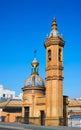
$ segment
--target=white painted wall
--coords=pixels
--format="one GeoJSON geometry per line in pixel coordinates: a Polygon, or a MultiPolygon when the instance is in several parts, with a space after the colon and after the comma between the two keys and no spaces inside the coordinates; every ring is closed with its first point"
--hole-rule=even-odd
{"type": "Polygon", "coordinates": [[[3,87],[3,85],[0,85],[0,98],[15,98],[15,91],[12,91],[3,87]]]}
{"type": "Polygon", "coordinates": [[[15,96],[15,91],[12,91],[8,89],[3,87],[3,85],[0,85],[0,98],[5,98],[5,99],[9,98],[12,99],[10,98],[15,99],[22,99],[22,93],[21,93],[17,96],[15,96]]]}

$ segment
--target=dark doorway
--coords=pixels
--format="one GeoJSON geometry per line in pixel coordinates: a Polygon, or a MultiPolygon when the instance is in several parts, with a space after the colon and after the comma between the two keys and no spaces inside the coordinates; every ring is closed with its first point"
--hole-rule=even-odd
{"type": "Polygon", "coordinates": [[[44,111],[40,111],[41,119],[41,125],[45,125],[45,115],[44,111]]]}
{"type": "Polygon", "coordinates": [[[24,123],[29,124],[29,107],[25,107],[24,116],[24,123]]]}

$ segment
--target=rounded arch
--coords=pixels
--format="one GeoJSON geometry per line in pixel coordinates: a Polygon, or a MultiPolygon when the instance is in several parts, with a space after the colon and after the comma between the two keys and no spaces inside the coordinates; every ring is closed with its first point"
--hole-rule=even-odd
{"type": "Polygon", "coordinates": [[[51,61],[51,52],[50,48],[47,52],[47,60],[50,61],[51,61]]]}
{"type": "Polygon", "coordinates": [[[59,52],[58,57],[59,61],[62,61],[62,50],[63,49],[59,48],[59,50],[58,54],[59,52]]]}

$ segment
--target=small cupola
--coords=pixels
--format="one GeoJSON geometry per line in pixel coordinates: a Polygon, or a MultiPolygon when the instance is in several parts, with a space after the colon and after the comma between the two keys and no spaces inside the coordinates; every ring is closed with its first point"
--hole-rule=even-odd
{"type": "Polygon", "coordinates": [[[32,66],[32,74],[38,74],[38,66],[39,64],[36,58],[35,57],[31,64],[32,66]]]}

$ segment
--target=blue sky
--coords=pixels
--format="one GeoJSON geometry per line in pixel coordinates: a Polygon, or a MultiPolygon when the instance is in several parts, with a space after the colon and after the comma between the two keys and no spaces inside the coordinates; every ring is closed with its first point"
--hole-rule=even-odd
{"type": "Polygon", "coordinates": [[[58,28],[59,32],[63,35],[63,39],[65,40],[64,55],[64,94],[69,96],[69,98],[80,98],[81,96],[81,0],[0,0],[0,84],[1,84],[5,87],[15,91],[16,91],[17,96],[21,91],[22,86],[23,87],[25,79],[30,75],[31,71],[31,63],[34,57],[34,52],[35,48],[37,50],[37,54],[36,56],[40,64],[39,67],[39,72],[41,77],[45,78],[45,52],[44,43],[46,39],[46,35],[50,33],[52,20],[55,16],[57,20],[58,28]]]}

